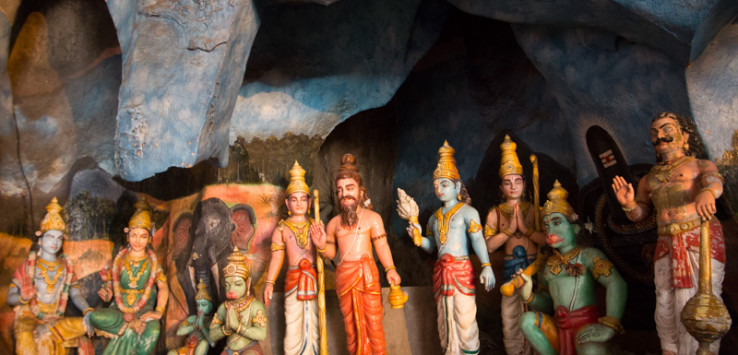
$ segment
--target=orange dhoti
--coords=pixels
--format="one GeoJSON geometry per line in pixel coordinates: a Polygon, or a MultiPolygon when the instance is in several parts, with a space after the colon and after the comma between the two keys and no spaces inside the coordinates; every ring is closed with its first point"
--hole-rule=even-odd
{"type": "Polygon", "coordinates": [[[347,339],[348,349],[351,354],[386,354],[384,330],[382,324],[382,308],[381,289],[378,270],[373,259],[365,256],[360,261],[344,261],[337,266],[336,275],[336,286],[341,310],[343,314],[347,339]]]}

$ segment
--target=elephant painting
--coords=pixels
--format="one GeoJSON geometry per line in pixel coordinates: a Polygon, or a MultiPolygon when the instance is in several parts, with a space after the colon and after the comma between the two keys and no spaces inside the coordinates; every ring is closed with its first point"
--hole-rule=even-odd
{"type": "Polygon", "coordinates": [[[190,314],[197,313],[194,302],[196,291],[196,284],[201,278],[208,287],[210,294],[217,298],[213,304],[218,304],[224,299],[223,295],[224,289],[222,283],[220,270],[225,266],[227,257],[232,251],[235,246],[244,251],[248,251],[249,242],[256,230],[256,219],[254,211],[248,204],[237,204],[229,208],[223,201],[217,198],[209,198],[198,203],[192,213],[188,212],[182,213],[176,220],[173,226],[174,239],[176,244],[175,248],[174,261],[178,271],[176,276],[186,297],[190,314]]]}

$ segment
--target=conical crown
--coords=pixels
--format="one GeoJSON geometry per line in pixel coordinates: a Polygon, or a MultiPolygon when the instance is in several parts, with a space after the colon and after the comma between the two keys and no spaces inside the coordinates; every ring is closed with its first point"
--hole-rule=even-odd
{"type": "Polygon", "coordinates": [[[523,175],[523,169],[521,164],[516,153],[517,144],[510,139],[509,135],[506,135],[503,142],[500,146],[502,151],[502,155],[499,173],[499,177],[502,178],[507,175],[512,174],[523,175]]]}
{"type": "Polygon", "coordinates": [[[212,301],[212,297],[211,296],[207,290],[207,285],[202,281],[204,280],[200,279],[197,285],[197,292],[195,298],[197,300],[205,300],[212,301]]]}
{"type": "Polygon", "coordinates": [[[62,207],[59,205],[56,197],[53,197],[51,201],[46,208],[47,213],[41,221],[40,224],[40,233],[42,234],[49,230],[58,230],[64,232],[66,229],[66,225],[61,215],[62,207]]]}
{"type": "Polygon", "coordinates": [[[456,161],[454,157],[455,150],[449,145],[447,141],[444,141],[444,145],[438,150],[439,160],[436,168],[433,174],[433,179],[446,178],[453,180],[460,180],[460,176],[456,165],[456,161]]]}
{"type": "Polygon", "coordinates": [[[136,210],[130,220],[128,225],[129,229],[136,228],[143,228],[150,231],[152,226],[151,218],[149,210],[151,209],[148,203],[145,199],[142,198],[135,204],[136,210]]]}
{"type": "Polygon", "coordinates": [[[547,194],[548,200],[543,207],[542,215],[545,216],[557,212],[565,216],[569,221],[573,221],[577,219],[577,217],[572,207],[567,201],[568,191],[562,187],[558,180],[556,180],[553,189],[547,194]]]}
{"type": "Polygon", "coordinates": [[[246,256],[239,251],[238,247],[234,247],[233,253],[227,257],[228,263],[223,270],[225,277],[234,276],[238,276],[244,279],[248,278],[250,274],[249,269],[246,262],[246,256]]]}
{"type": "Polygon", "coordinates": [[[288,196],[296,192],[303,192],[309,195],[309,188],[305,181],[305,175],[306,171],[301,167],[296,160],[289,172],[290,174],[290,182],[287,187],[286,191],[286,195],[288,196]]]}

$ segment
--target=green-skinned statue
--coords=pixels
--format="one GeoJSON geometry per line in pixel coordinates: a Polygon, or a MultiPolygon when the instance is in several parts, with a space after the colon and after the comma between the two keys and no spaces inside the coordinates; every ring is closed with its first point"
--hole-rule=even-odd
{"type": "Polygon", "coordinates": [[[108,277],[106,283],[98,293],[103,300],[108,301],[114,297],[114,301],[109,308],[96,311],[90,316],[90,322],[98,334],[112,338],[103,352],[104,355],[123,354],[151,354],[158,340],[161,327],[160,320],[164,313],[169,294],[166,276],[153,251],[148,246],[151,240],[151,221],[148,204],[142,198],[136,205],[137,210],[132,217],[126,230],[128,237],[129,246],[119,252],[113,262],[112,280],[108,277]]]}
{"type": "Polygon", "coordinates": [[[265,308],[263,304],[250,294],[250,287],[251,279],[249,269],[246,263],[246,256],[236,248],[228,258],[228,263],[223,270],[225,278],[226,300],[218,309],[210,325],[210,336],[213,343],[227,336],[227,342],[222,354],[227,355],[254,355],[263,353],[258,341],[265,340],[267,333],[267,321],[265,308]]]}
{"type": "Polygon", "coordinates": [[[520,322],[520,326],[526,338],[539,353],[544,355],[599,354],[612,353],[608,342],[615,334],[624,332],[620,322],[625,306],[627,294],[627,285],[612,264],[601,251],[593,248],[577,247],[576,236],[581,229],[577,223],[577,216],[566,200],[568,192],[556,181],[542,212],[545,229],[547,234],[546,243],[554,249],[553,255],[548,258],[540,280],[543,291],[533,294],[531,277],[521,273],[525,283],[520,292],[522,298],[537,311],[524,313],[520,322]],[[598,283],[606,288],[606,316],[599,315],[595,290],[598,283]]]}
{"type": "Polygon", "coordinates": [[[178,327],[176,334],[180,336],[187,336],[183,347],[169,351],[167,355],[205,355],[214,343],[211,341],[209,328],[212,318],[211,313],[213,309],[212,298],[208,292],[207,287],[201,279],[197,286],[198,291],[195,297],[197,308],[197,314],[189,316],[178,327]]]}

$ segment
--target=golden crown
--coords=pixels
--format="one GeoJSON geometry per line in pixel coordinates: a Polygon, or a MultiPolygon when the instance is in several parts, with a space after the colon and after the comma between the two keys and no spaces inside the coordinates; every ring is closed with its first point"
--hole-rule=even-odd
{"type": "Polygon", "coordinates": [[[152,224],[149,209],[150,211],[150,207],[148,203],[145,199],[142,198],[135,204],[136,210],[130,220],[128,225],[129,229],[136,228],[143,228],[150,231],[152,224]]]}
{"type": "Polygon", "coordinates": [[[244,279],[248,278],[250,274],[249,269],[246,262],[246,256],[239,251],[238,247],[234,247],[233,253],[227,257],[228,263],[223,269],[224,273],[224,277],[234,276],[238,276],[244,279]]]}
{"type": "Polygon", "coordinates": [[[211,296],[207,290],[207,285],[202,281],[204,280],[200,279],[197,285],[197,292],[195,298],[197,300],[205,300],[212,301],[212,297],[211,296]]]}
{"type": "Polygon", "coordinates": [[[438,149],[439,161],[435,170],[433,174],[433,179],[446,178],[453,180],[460,180],[460,176],[458,170],[456,166],[456,161],[454,157],[455,150],[449,145],[447,141],[444,141],[444,145],[438,149]]]}
{"type": "Polygon", "coordinates": [[[514,174],[523,175],[523,169],[521,164],[516,153],[516,149],[517,147],[516,143],[512,141],[509,135],[505,135],[504,140],[500,147],[502,151],[502,155],[500,167],[499,172],[499,177],[502,178],[507,175],[514,174]]]}
{"type": "Polygon", "coordinates": [[[286,195],[288,196],[296,192],[303,192],[309,195],[309,188],[305,181],[305,177],[306,171],[301,167],[296,160],[289,172],[290,174],[290,181],[287,187],[286,191],[286,195]]]}
{"type": "Polygon", "coordinates": [[[42,234],[49,230],[58,230],[64,232],[66,228],[66,225],[61,215],[62,207],[59,205],[56,197],[53,197],[51,201],[46,208],[47,213],[41,221],[40,224],[40,233],[42,234]]]}
{"type": "Polygon", "coordinates": [[[553,189],[547,194],[548,200],[543,206],[542,217],[556,212],[560,213],[566,217],[570,221],[576,221],[577,216],[570,204],[567,201],[568,194],[567,190],[562,187],[558,180],[556,180],[553,189]]]}

